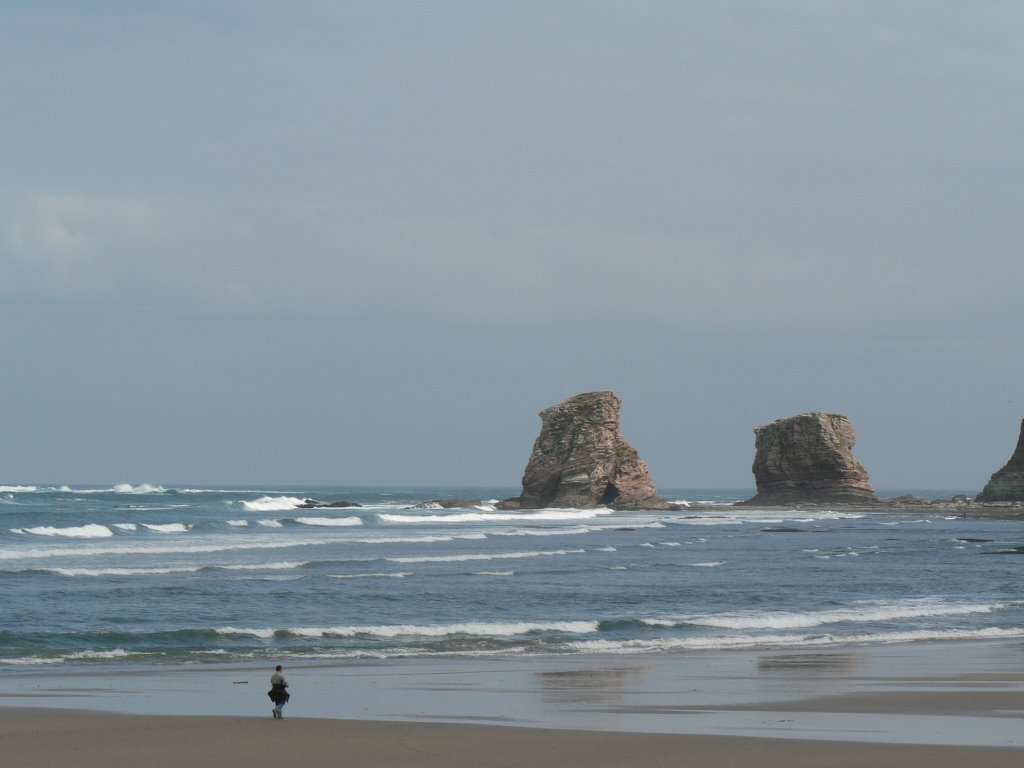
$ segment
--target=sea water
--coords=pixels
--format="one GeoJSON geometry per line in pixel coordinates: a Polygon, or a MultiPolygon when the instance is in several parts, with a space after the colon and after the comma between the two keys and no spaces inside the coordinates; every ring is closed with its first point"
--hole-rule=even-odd
{"type": "Polygon", "coordinates": [[[176,488],[156,486],[60,487],[0,485],[0,669],[38,665],[167,664],[250,660],[397,659],[416,657],[631,654],[708,649],[788,649],[965,639],[1024,638],[1024,530],[1019,522],[967,518],[927,508],[920,513],[732,509],[727,503],[753,495],[751,491],[663,490],[667,498],[696,504],[673,512],[616,512],[606,509],[497,510],[496,500],[517,494],[514,488],[176,488]],[[455,497],[482,500],[465,508],[409,508],[424,500],[455,497]],[[359,507],[301,509],[307,499],[357,502],[359,507]]]}

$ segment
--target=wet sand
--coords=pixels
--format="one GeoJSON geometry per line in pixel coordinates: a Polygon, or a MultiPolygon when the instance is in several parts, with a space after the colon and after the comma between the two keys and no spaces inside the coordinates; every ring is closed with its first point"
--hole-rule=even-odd
{"type": "Polygon", "coordinates": [[[783,652],[706,652],[629,656],[591,656],[330,663],[285,667],[294,693],[282,722],[270,718],[266,665],[205,665],[10,671],[0,675],[0,747],[19,766],[203,766],[224,765],[491,766],[817,766],[960,766],[968,762],[974,767],[1024,765],[1024,643],[1003,641],[834,648],[783,652]]]}
{"type": "Polygon", "coordinates": [[[310,719],[258,720],[254,718],[137,716],[40,710],[8,714],[0,718],[0,749],[18,768],[49,768],[74,765],[83,768],[181,768],[223,768],[226,764],[259,768],[294,764],[310,768],[331,766],[447,768],[566,768],[677,767],[684,764],[713,768],[756,766],[763,768],[859,768],[863,766],[920,768],[1007,768],[1020,766],[1024,749],[1002,748],[901,745],[757,738],[527,729],[477,725],[338,721],[310,719]]]}

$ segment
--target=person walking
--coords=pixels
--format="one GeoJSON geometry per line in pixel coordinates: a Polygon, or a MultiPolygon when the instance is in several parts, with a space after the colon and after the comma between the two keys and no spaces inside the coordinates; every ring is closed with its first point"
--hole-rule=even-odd
{"type": "Polygon", "coordinates": [[[271,677],[271,690],[267,693],[275,705],[272,714],[275,719],[282,719],[283,715],[282,710],[285,704],[289,701],[290,697],[288,690],[288,683],[283,674],[283,669],[282,665],[277,665],[274,672],[271,677]]]}

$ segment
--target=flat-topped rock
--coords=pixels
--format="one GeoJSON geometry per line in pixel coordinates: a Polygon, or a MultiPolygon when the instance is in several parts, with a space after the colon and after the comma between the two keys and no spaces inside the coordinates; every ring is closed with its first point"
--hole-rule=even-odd
{"type": "Polygon", "coordinates": [[[856,440],[856,433],[848,418],[842,415],[814,412],[778,420],[768,425],[755,427],[756,453],[752,469],[756,479],[757,495],[743,504],[769,505],[815,503],[876,503],[877,499],[866,469],[853,457],[852,450],[856,440]]]}
{"type": "Polygon", "coordinates": [[[977,501],[984,502],[1017,501],[1024,501],[1024,421],[1022,421],[1020,434],[1015,451],[1007,463],[999,470],[993,474],[981,493],[977,497],[977,501]]]}
{"type": "Polygon", "coordinates": [[[541,412],[542,426],[523,476],[521,497],[503,502],[505,507],[531,509],[554,507],[583,509],[605,506],[621,509],[667,509],[667,503],[659,497],[646,465],[634,448],[625,441],[619,427],[621,401],[612,391],[579,394],[541,412]]]}

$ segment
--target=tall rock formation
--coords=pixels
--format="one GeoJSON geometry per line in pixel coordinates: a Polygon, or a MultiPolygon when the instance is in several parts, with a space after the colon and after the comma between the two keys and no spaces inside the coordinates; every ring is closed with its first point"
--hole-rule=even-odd
{"type": "Polygon", "coordinates": [[[1024,501],[1024,421],[1022,421],[1020,434],[1015,451],[1005,466],[993,474],[981,493],[976,500],[982,502],[1007,501],[1024,501]]]}
{"type": "Polygon", "coordinates": [[[621,435],[619,427],[621,401],[612,391],[579,394],[541,412],[542,425],[540,434],[536,440],[522,480],[523,490],[518,500],[510,500],[509,504],[532,509],[550,507],[591,508],[604,505],[616,508],[649,509],[667,509],[666,501],[658,497],[646,464],[621,435]]]}
{"type": "Polygon", "coordinates": [[[758,493],[745,504],[785,504],[850,502],[873,503],[877,500],[866,470],[851,454],[857,434],[846,416],[814,412],[779,420],[768,425],[755,428],[756,452],[753,467],[758,493]]]}

